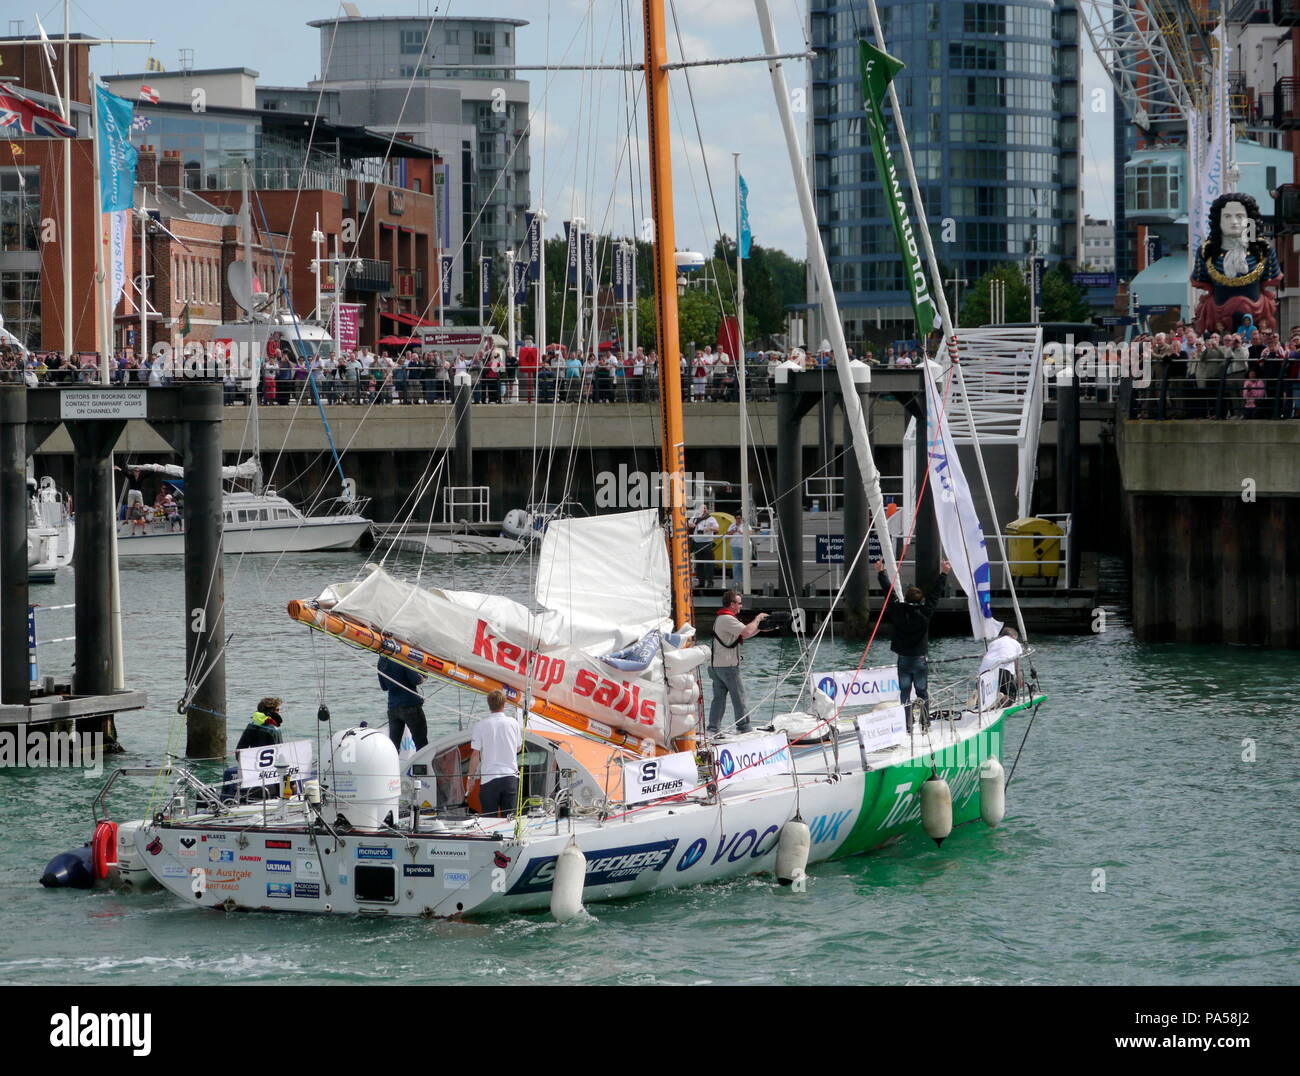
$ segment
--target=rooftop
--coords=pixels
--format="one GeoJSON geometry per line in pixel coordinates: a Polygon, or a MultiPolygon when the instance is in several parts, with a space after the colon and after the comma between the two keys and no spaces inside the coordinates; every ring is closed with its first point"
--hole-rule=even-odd
{"type": "Polygon", "coordinates": [[[504,17],[463,16],[448,17],[444,16],[417,15],[385,16],[348,16],[311,20],[306,24],[312,27],[320,27],[340,23],[411,22],[427,22],[436,21],[441,24],[450,25],[459,23],[502,24],[517,26],[528,26],[527,20],[504,17]]]}

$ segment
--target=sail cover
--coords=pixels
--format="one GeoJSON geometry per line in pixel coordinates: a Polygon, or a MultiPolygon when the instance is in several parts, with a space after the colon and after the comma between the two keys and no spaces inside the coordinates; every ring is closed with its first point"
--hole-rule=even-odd
{"type": "Polygon", "coordinates": [[[941,541],[955,578],[967,597],[973,635],[976,639],[989,640],[997,637],[1003,625],[992,616],[990,569],[984,535],[952,437],[935,376],[937,364],[926,360],[924,366],[927,397],[927,451],[932,503],[935,508],[941,541]]]}
{"type": "Polygon", "coordinates": [[[400,639],[436,657],[452,661],[633,735],[666,745],[671,735],[662,658],[657,654],[643,672],[616,669],[600,658],[633,643],[652,630],[669,630],[668,563],[664,539],[654,511],[558,521],[550,525],[540,553],[536,595],[544,608],[537,612],[505,596],[417,587],[376,568],[361,582],[330,587],[319,598],[321,605],[400,639]]]}

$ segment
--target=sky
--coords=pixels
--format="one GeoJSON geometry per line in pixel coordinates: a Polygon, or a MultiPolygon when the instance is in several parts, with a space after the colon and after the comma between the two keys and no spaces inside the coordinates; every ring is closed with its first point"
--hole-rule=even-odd
{"type": "MultiPolygon", "coordinates": [[[[695,69],[689,76],[699,134],[684,79],[677,73],[672,83],[676,247],[710,251],[719,231],[735,234],[733,153],[740,152],[754,240],[804,258],[805,242],[790,169],[765,63],[695,69]]],[[[344,13],[328,0],[223,0],[220,4],[160,3],[155,0],[85,0],[71,5],[73,31],[131,39],[153,38],[156,45],[101,45],[94,50],[92,65],[98,74],[143,71],[150,54],[172,71],[179,67],[180,49],[192,49],[194,69],[242,66],[258,71],[260,85],[304,85],[319,73],[320,34],[306,22],[344,13]]],[[[548,234],[561,234],[560,221],[579,215],[604,234],[637,234],[650,203],[641,183],[630,184],[627,157],[646,159],[643,109],[639,136],[628,144],[626,115],[627,75],[621,73],[529,72],[532,119],[532,194],[549,212],[548,234]]],[[[633,19],[630,48],[639,61],[641,3],[631,0],[355,0],[362,15],[485,15],[527,19],[516,35],[518,63],[613,63],[625,62],[624,18],[633,19]]],[[[679,24],[675,32],[670,3],[668,29],[672,58],[702,59],[759,54],[763,51],[752,0],[675,0],[679,24]]],[[[1111,217],[1111,116],[1092,111],[1093,88],[1107,87],[1100,100],[1109,111],[1111,98],[1102,68],[1089,51],[1085,57],[1083,170],[1086,212],[1104,218],[1111,217]]],[[[770,0],[781,52],[802,51],[807,0],[770,0]]],[[[34,32],[36,13],[52,37],[62,30],[62,1],[39,0],[28,13],[10,8],[10,17],[23,19],[22,32],[34,32]]],[[[792,87],[803,86],[806,66],[797,60],[785,66],[792,87]]],[[[806,113],[795,115],[801,139],[805,136],[806,113]]]]}

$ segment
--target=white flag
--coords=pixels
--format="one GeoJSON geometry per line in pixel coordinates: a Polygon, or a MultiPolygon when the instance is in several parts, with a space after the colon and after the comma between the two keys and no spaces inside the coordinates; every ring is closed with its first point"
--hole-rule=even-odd
{"type": "Polygon", "coordinates": [[[52,65],[57,57],[53,46],[44,28],[38,15],[35,16],[42,45],[47,58],[52,65]]]}
{"type": "Polygon", "coordinates": [[[923,360],[927,395],[927,448],[931,499],[935,508],[941,541],[955,578],[967,596],[973,636],[977,639],[993,639],[1000,633],[1003,624],[993,618],[991,607],[990,570],[983,531],[953,441],[935,378],[933,364],[923,360]]]}

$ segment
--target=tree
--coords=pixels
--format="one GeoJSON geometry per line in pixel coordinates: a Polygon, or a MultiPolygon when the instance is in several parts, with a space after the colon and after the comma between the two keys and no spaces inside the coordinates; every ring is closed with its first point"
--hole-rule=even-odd
{"type": "Polygon", "coordinates": [[[1091,318],[1091,310],[1081,290],[1073,284],[1072,269],[1065,263],[1060,263],[1044,275],[1042,320],[1048,322],[1084,322],[1091,318]]]}

